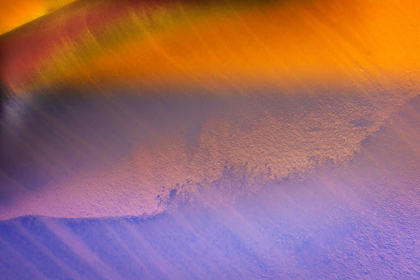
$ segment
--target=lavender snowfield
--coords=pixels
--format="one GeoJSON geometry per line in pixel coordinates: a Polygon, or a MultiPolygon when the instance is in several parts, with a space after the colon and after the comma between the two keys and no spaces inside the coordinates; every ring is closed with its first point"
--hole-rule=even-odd
{"type": "Polygon", "coordinates": [[[332,161],[317,165],[306,174],[292,173],[284,178],[274,179],[266,174],[257,175],[240,166],[226,165],[219,179],[199,182],[201,189],[189,193],[185,191],[189,186],[173,186],[168,196],[159,199],[164,211],[139,217],[63,218],[28,216],[1,221],[0,230],[0,266],[2,279],[273,279],[418,279],[420,275],[420,250],[418,250],[420,237],[420,175],[418,168],[420,161],[417,139],[420,135],[420,98],[409,100],[397,113],[392,115],[376,133],[367,137],[362,143],[359,152],[348,162],[336,164],[332,161]],[[232,199],[225,201],[219,197],[229,195],[232,199]],[[238,189],[246,190],[239,194],[238,189]]]}

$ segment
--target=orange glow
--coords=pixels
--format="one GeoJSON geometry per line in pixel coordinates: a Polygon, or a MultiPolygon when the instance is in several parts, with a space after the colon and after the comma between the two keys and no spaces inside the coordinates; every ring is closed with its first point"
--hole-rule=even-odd
{"type": "Polygon", "coordinates": [[[403,5],[390,1],[319,1],[278,1],[268,4],[253,4],[251,8],[236,2],[229,3],[223,1],[212,4],[172,3],[149,5],[133,4],[129,1],[124,1],[116,8],[112,1],[99,6],[94,3],[78,5],[77,20],[74,20],[76,12],[65,11],[54,18],[47,18],[40,24],[12,34],[3,39],[3,53],[7,59],[2,68],[2,80],[17,93],[41,88],[68,85],[101,88],[120,84],[142,86],[199,86],[214,91],[219,91],[226,86],[241,91],[253,84],[271,84],[288,89],[302,85],[326,85],[346,83],[353,83],[362,87],[379,82],[385,83],[390,79],[416,80],[419,61],[420,40],[419,3],[415,1],[406,0],[403,5]],[[26,46],[27,41],[21,37],[39,41],[39,50],[26,46]],[[108,7],[114,17],[104,16],[108,7]],[[98,17],[98,22],[88,21],[89,17],[98,17]]]}

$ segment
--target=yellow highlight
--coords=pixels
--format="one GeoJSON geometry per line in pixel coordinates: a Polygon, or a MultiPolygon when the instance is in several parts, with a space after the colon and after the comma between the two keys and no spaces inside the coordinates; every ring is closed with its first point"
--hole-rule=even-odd
{"type": "Polygon", "coordinates": [[[0,3],[0,34],[2,34],[12,30],[22,25],[38,18],[56,10],[71,2],[75,0],[12,0],[14,1],[6,0],[2,0],[0,3]]]}

